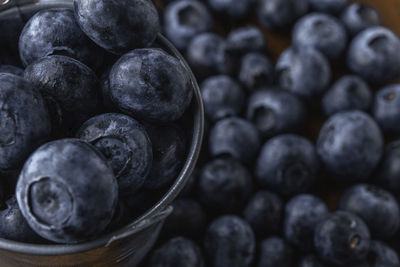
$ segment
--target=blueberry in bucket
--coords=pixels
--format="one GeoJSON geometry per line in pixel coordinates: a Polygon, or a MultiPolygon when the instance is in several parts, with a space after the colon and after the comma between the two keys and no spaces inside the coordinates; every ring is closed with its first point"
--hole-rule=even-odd
{"type": "Polygon", "coordinates": [[[21,212],[34,231],[46,239],[60,243],[76,243],[97,237],[111,221],[118,201],[118,186],[112,169],[98,150],[88,143],[77,139],[61,139],[43,145],[32,154],[25,164],[20,174],[16,188],[16,196],[21,212]]]}

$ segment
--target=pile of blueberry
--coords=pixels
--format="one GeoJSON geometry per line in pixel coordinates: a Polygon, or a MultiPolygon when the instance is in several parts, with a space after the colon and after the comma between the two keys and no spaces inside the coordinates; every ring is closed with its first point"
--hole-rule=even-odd
{"type": "Polygon", "coordinates": [[[16,34],[19,43],[2,43],[0,47],[13,46],[18,49],[19,57],[13,56],[14,49],[1,50],[0,57],[0,238],[32,243],[77,243],[96,238],[105,232],[114,230],[129,222],[151,206],[155,202],[142,202],[143,196],[157,198],[157,193],[164,192],[177,176],[185,160],[187,141],[190,129],[184,130],[183,124],[190,116],[189,107],[193,94],[189,75],[181,61],[163,50],[156,40],[160,29],[158,12],[153,3],[147,0],[75,0],[73,9],[62,8],[44,9],[29,17],[22,17],[20,25],[16,22],[7,30],[6,21],[0,19],[2,37],[1,42],[6,42],[16,34]]]}
{"type": "Polygon", "coordinates": [[[400,213],[398,200],[400,196],[400,84],[393,83],[400,75],[400,39],[393,31],[380,25],[380,16],[374,8],[358,3],[349,3],[345,0],[176,0],[159,2],[163,20],[163,32],[184,54],[199,80],[207,118],[206,141],[196,172],[180,196],[174,203],[174,211],[165,224],[158,244],[144,264],[151,267],[244,267],[248,266],[267,267],[400,267],[400,260],[396,249],[400,249],[400,213]],[[268,43],[264,33],[291,37],[291,45],[275,61],[268,52],[268,43]]]}

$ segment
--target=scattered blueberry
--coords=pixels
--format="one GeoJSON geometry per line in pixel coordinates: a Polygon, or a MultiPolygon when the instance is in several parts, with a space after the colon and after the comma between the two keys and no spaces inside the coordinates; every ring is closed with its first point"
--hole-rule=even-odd
{"type": "Polygon", "coordinates": [[[251,226],[257,238],[261,238],[270,235],[275,235],[279,234],[281,226],[283,215],[283,209],[284,205],[281,199],[276,194],[269,191],[259,191],[255,193],[248,203],[243,212],[243,216],[245,219],[251,226]]]}
{"type": "Polygon", "coordinates": [[[239,117],[231,117],[218,121],[211,130],[209,137],[209,149],[212,156],[225,155],[229,155],[244,162],[251,162],[256,156],[260,146],[260,137],[257,128],[251,123],[239,117]]]}
{"type": "Polygon", "coordinates": [[[43,237],[54,242],[75,243],[94,238],[105,229],[112,219],[118,200],[118,186],[113,171],[99,151],[91,145],[78,139],[61,139],[43,145],[32,154],[26,162],[20,174],[16,188],[16,196],[21,212],[34,231],[43,237]]]}
{"type": "Polygon", "coordinates": [[[318,172],[319,164],[318,159],[314,145],[305,138],[291,134],[275,136],[262,146],[260,154],[257,161],[255,172],[257,180],[261,186],[270,188],[286,196],[290,196],[295,194],[307,192],[314,183],[318,172]]]}
{"type": "Polygon", "coordinates": [[[99,113],[101,109],[101,95],[98,78],[92,70],[82,63],[72,58],[58,55],[42,57],[30,65],[25,69],[24,78],[31,82],[43,95],[49,108],[49,112],[52,117],[53,127],[53,132],[58,131],[63,133],[74,131],[84,122],[91,117],[99,113]]]}
{"type": "Polygon", "coordinates": [[[364,80],[357,76],[353,75],[346,75],[337,80],[328,91],[324,95],[321,103],[324,110],[325,116],[330,116],[336,113],[343,111],[353,110],[354,109],[364,111],[368,111],[371,105],[373,96],[371,90],[369,86],[364,80]]]}
{"type": "Polygon", "coordinates": [[[276,266],[285,267],[293,267],[295,260],[295,252],[288,243],[287,243],[282,239],[278,237],[269,237],[261,242],[259,249],[259,254],[258,267],[278,267],[276,266]]]}
{"type": "Polygon", "coordinates": [[[328,87],[331,77],[331,70],[330,65],[325,56],[315,49],[309,48],[289,48],[281,54],[276,65],[277,82],[280,87],[288,90],[302,97],[310,99],[311,98],[322,94],[328,87]]]}
{"type": "Polygon", "coordinates": [[[208,4],[213,11],[223,16],[230,20],[235,21],[243,19],[244,17],[248,15],[256,1],[254,0],[207,0],[208,4]]]}
{"type": "Polygon", "coordinates": [[[51,131],[51,126],[49,114],[44,101],[40,93],[33,88],[32,84],[20,77],[13,74],[4,73],[0,73],[0,165],[0,169],[5,170],[16,169],[20,167],[28,157],[30,153],[47,140],[51,131]]]}
{"type": "Polygon", "coordinates": [[[189,83],[189,79],[188,74],[179,60],[169,55],[160,49],[149,48],[147,49],[136,49],[122,56],[112,68],[109,76],[111,100],[120,110],[134,117],[149,120],[154,120],[166,122],[175,120],[180,118],[190,103],[192,98],[192,89],[189,83]]]}
{"type": "Polygon", "coordinates": [[[261,88],[267,86],[272,85],[274,81],[274,68],[272,62],[264,55],[260,53],[256,52],[252,52],[245,55],[242,59],[238,76],[241,83],[247,87],[250,91],[261,88]]]}
{"type": "Polygon", "coordinates": [[[290,199],[290,201],[286,203],[285,212],[285,219],[283,224],[284,230],[283,230],[285,238],[288,242],[292,244],[302,251],[307,251],[311,252],[314,248],[314,232],[317,225],[328,216],[329,211],[326,205],[322,200],[315,196],[303,194],[290,199]]]}
{"type": "Polygon", "coordinates": [[[394,196],[390,193],[376,186],[368,184],[360,184],[349,188],[342,194],[339,204],[339,209],[351,212],[362,218],[367,225],[373,237],[385,239],[392,237],[399,229],[400,225],[400,208],[394,196]]]}
{"type": "Polygon", "coordinates": [[[55,8],[51,9],[47,9],[37,12],[25,25],[19,40],[19,49],[21,60],[26,67],[31,64],[36,60],[43,57],[53,55],[62,55],[71,57],[95,69],[101,65],[103,56],[103,51],[86,36],[82,31],[76,21],[73,11],[66,8],[55,8]]]}
{"type": "Polygon", "coordinates": [[[208,78],[201,83],[200,87],[204,105],[205,111],[207,115],[211,120],[216,121],[229,117],[236,116],[240,114],[244,107],[246,98],[245,93],[243,89],[239,83],[230,77],[226,75],[216,75],[208,78]]]}
{"type": "Polygon", "coordinates": [[[209,265],[209,266],[228,267],[245,267],[250,266],[254,258],[255,250],[255,239],[254,234],[250,226],[242,219],[236,216],[228,215],[215,219],[210,225],[206,233],[203,246],[209,265]]]}
{"type": "Polygon", "coordinates": [[[209,209],[227,213],[241,210],[249,199],[252,193],[252,179],[251,175],[246,168],[238,161],[227,158],[217,158],[205,165],[202,170],[199,178],[198,187],[198,196],[202,203],[209,208],[209,209]]]}
{"type": "Polygon", "coordinates": [[[365,259],[369,250],[370,244],[370,234],[367,226],[359,217],[349,212],[341,211],[336,211],[330,215],[317,226],[314,237],[314,244],[319,256],[324,260],[330,263],[345,266],[351,266],[365,259]]]}
{"type": "Polygon", "coordinates": [[[372,258],[373,263],[373,267],[377,267],[392,266],[388,264],[399,265],[400,263],[400,262],[398,254],[394,249],[390,247],[385,243],[381,241],[373,240],[375,241],[371,241],[369,254],[368,258],[372,258]]]}
{"type": "Polygon", "coordinates": [[[132,118],[128,116],[116,113],[108,113],[96,116],[85,122],[77,132],[76,137],[92,144],[102,153],[111,167],[118,182],[118,186],[120,195],[133,194],[143,185],[151,169],[153,156],[152,151],[152,145],[147,133],[142,125],[132,118]]]}
{"type": "Polygon", "coordinates": [[[146,47],[152,44],[156,37],[160,29],[158,13],[152,1],[144,0],[121,0],[117,1],[99,0],[74,0],[74,8],[76,20],[81,28],[87,35],[91,39],[98,45],[106,50],[115,54],[123,54],[135,48],[139,48],[146,47]]]}
{"type": "Polygon", "coordinates": [[[0,65],[0,73],[8,73],[12,74],[23,77],[24,70],[18,67],[11,65],[0,65]]]}
{"type": "Polygon", "coordinates": [[[290,27],[296,20],[306,14],[309,8],[308,0],[259,0],[257,8],[257,13],[259,22],[264,26],[270,29],[286,29],[290,27]]]}
{"type": "Polygon", "coordinates": [[[380,17],[378,13],[374,8],[364,4],[360,3],[352,3],[346,7],[342,13],[340,18],[342,22],[346,28],[350,36],[354,36],[360,32],[370,27],[377,26],[380,24],[380,17]]]}
{"type": "Polygon", "coordinates": [[[348,0],[309,0],[309,2],[312,8],[316,11],[327,13],[336,14],[340,13],[340,12],[346,7],[348,0]]]}
{"type": "Polygon", "coordinates": [[[390,190],[396,194],[400,194],[400,139],[391,143],[387,144],[381,161],[380,165],[377,170],[375,182],[389,190],[390,190]]]}
{"type": "Polygon", "coordinates": [[[367,179],[378,165],[383,153],[383,139],[382,134],[377,124],[370,116],[363,112],[359,111],[346,111],[335,114],[325,122],[320,131],[317,143],[317,150],[320,158],[328,171],[335,180],[342,181],[353,181],[367,179]]]}
{"type": "Polygon", "coordinates": [[[250,52],[264,52],[266,48],[267,44],[266,40],[263,33],[255,26],[245,26],[234,29],[230,31],[226,39],[227,50],[231,53],[239,57],[244,55],[250,52]]]}
{"type": "Polygon", "coordinates": [[[377,26],[368,28],[354,37],[349,47],[347,57],[347,65],[351,70],[369,82],[376,84],[383,84],[391,81],[400,75],[400,54],[397,52],[400,51],[400,39],[396,34],[387,28],[377,26]]]}
{"type": "Polygon", "coordinates": [[[208,32],[214,28],[213,18],[206,7],[201,1],[193,0],[181,0],[172,2],[164,9],[164,30],[167,38],[179,49],[186,49],[191,39],[201,33],[208,32]]]}
{"type": "Polygon", "coordinates": [[[304,256],[299,262],[297,267],[326,267],[326,265],[316,256],[312,254],[311,254],[304,256]]]}
{"type": "Polygon", "coordinates": [[[279,134],[292,132],[296,132],[305,125],[307,117],[307,111],[305,106],[299,98],[290,92],[282,90],[269,88],[270,89],[262,89],[254,92],[250,97],[247,106],[247,111],[246,118],[256,126],[263,138],[269,138],[279,134]]]}
{"type": "Polygon", "coordinates": [[[204,261],[202,253],[200,247],[194,242],[192,240],[181,237],[176,237],[169,240],[159,248],[155,250],[150,259],[149,267],[204,267],[204,261]]]}
{"type": "Polygon", "coordinates": [[[400,84],[393,84],[395,85],[390,85],[383,88],[376,93],[372,112],[375,119],[377,121],[384,133],[395,136],[400,136],[400,84]]]}
{"type": "Polygon", "coordinates": [[[294,27],[292,35],[292,42],[294,46],[305,47],[311,47],[318,50],[330,59],[336,59],[342,54],[347,44],[347,34],[344,27],[340,21],[331,15],[319,13],[312,13],[306,16],[305,16],[298,21],[294,27]]]}

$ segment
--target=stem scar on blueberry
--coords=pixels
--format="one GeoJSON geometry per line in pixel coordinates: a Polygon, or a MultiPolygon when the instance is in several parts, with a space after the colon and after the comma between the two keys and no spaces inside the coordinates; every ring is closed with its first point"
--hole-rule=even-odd
{"type": "Polygon", "coordinates": [[[350,241],[350,247],[351,249],[355,249],[360,243],[361,239],[358,235],[356,235],[352,237],[350,241]]]}
{"type": "Polygon", "coordinates": [[[396,94],[393,92],[391,92],[389,93],[384,96],[385,100],[390,101],[394,100],[396,98],[396,94]]]}

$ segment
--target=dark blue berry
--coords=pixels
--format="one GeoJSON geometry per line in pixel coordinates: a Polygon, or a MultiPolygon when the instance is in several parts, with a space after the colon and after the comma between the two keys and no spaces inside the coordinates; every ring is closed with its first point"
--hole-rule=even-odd
{"type": "Polygon", "coordinates": [[[209,265],[209,266],[228,267],[246,267],[251,266],[255,252],[255,239],[254,234],[250,226],[242,219],[236,216],[227,215],[215,219],[210,225],[206,233],[203,246],[209,265]]]}
{"type": "Polygon", "coordinates": [[[336,14],[340,13],[340,12],[346,7],[348,0],[309,0],[309,2],[312,8],[316,11],[327,13],[336,14]]]}
{"type": "Polygon", "coordinates": [[[256,1],[254,0],[208,0],[208,3],[211,9],[215,12],[225,17],[230,20],[235,21],[242,19],[247,15],[248,15],[256,1]]]}
{"type": "Polygon", "coordinates": [[[186,137],[182,128],[175,124],[156,125],[154,124],[145,124],[145,127],[149,135],[153,149],[153,164],[149,175],[145,181],[143,187],[147,189],[158,189],[169,185],[173,180],[177,178],[185,161],[186,151],[186,137]]]}
{"type": "Polygon", "coordinates": [[[281,199],[275,194],[269,191],[260,191],[255,193],[248,203],[243,212],[243,216],[245,219],[251,226],[257,238],[261,238],[270,235],[275,235],[279,234],[281,226],[283,215],[283,203],[281,199]]]}
{"type": "Polygon", "coordinates": [[[314,183],[318,172],[319,164],[318,159],[314,145],[309,140],[296,135],[289,134],[277,136],[271,139],[262,146],[260,154],[257,161],[255,173],[257,180],[261,186],[270,188],[286,196],[307,192],[314,183]]]}
{"type": "Polygon", "coordinates": [[[392,267],[400,265],[400,262],[398,254],[396,251],[385,243],[381,241],[376,240],[372,240],[370,245],[370,249],[368,257],[372,259],[372,264],[374,264],[370,266],[377,267],[392,267]]]}
{"type": "Polygon", "coordinates": [[[366,82],[362,79],[357,76],[353,75],[346,75],[341,78],[335,82],[332,86],[325,94],[322,99],[322,105],[324,112],[326,116],[330,116],[341,111],[346,111],[354,109],[364,111],[368,111],[371,105],[372,101],[372,93],[370,88],[366,82]]]}
{"type": "Polygon", "coordinates": [[[198,184],[198,196],[202,203],[209,208],[218,212],[225,212],[227,213],[241,210],[250,198],[252,193],[252,179],[251,175],[246,168],[239,162],[233,159],[217,158],[205,165],[201,171],[198,184]]]}
{"type": "Polygon", "coordinates": [[[75,16],[80,27],[87,35],[91,39],[98,45],[106,50],[115,54],[123,54],[135,48],[146,47],[153,43],[160,29],[158,13],[152,1],[144,0],[121,0],[117,1],[99,0],[74,0],[74,6],[75,16]]]}
{"type": "Polygon", "coordinates": [[[0,169],[5,170],[16,169],[22,165],[31,152],[47,140],[51,131],[51,124],[49,114],[44,101],[40,93],[33,88],[32,84],[20,77],[13,74],[4,73],[0,73],[0,169]]]}
{"type": "Polygon", "coordinates": [[[231,117],[218,121],[211,130],[209,137],[209,149],[212,156],[224,155],[228,155],[240,160],[245,163],[250,162],[255,158],[258,152],[260,144],[260,137],[257,128],[251,123],[239,117],[231,117]]]}
{"type": "Polygon", "coordinates": [[[205,111],[207,115],[212,121],[216,121],[228,117],[236,116],[240,114],[243,109],[245,105],[246,98],[245,93],[243,89],[239,83],[232,78],[226,75],[219,75],[210,77],[203,81],[200,86],[204,105],[205,111]]]}
{"type": "Polygon", "coordinates": [[[304,256],[299,262],[297,266],[298,267],[327,267],[319,258],[312,254],[311,254],[304,256]]]}
{"type": "Polygon", "coordinates": [[[193,93],[189,81],[189,76],[185,69],[179,60],[169,55],[160,49],[148,48],[150,49],[136,49],[122,56],[112,68],[109,76],[111,100],[120,110],[134,117],[148,120],[167,121],[173,121],[180,118],[190,103],[193,93]]]}
{"type": "Polygon", "coordinates": [[[179,49],[186,49],[191,39],[197,35],[212,30],[214,26],[213,18],[206,7],[201,1],[191,0],[181,0],[172,2],[164,9],[164,30],[167,38],[179,49]]]}
{"type": "Polygon", "coordinates": [[[400,84],[393,84],[395,85],[390,85],[383,88],[376,93],[372,111],[374,117],[380,126],[384,133],[395,136],[400,136],[400,84]]]}
{"type": "Polygon", "coordinates": [[[274,67],[272,62],[264,55],[260,53],[256,52],[252,52],[245,55],[242,59],[238,76],[240,82],[245,85],[247,89],[251,91],[263,87],[268,86],[273,84],[274,80],[274,67]]]}
{"type": "Polygon", "coordinates": [[[0,65],[0,73],[8,73],[13,74],[19,76],[23,76],[24,70],[21,68],[11,65],[0,65]]]}
{"type": "Polygon", "coordinates": [[[259,22],[264,26],[270,29],[286,29],[292,26],[293,23],[299,18],[306,14],[309,8],[308,0],[259,0],[257,8],[257,13],[259,22]]]}
{"type": "Polygon", "coordinates": [[[29,224],[36,233],[49,240],[62,243],[76,243],[97,237],[111,221],[118,201],[118,185],[112,169],[98,150],[90,144],[78,139],[61,139],[43,145],[32,154],[26,162],[20,174],[16,188],[16,195],[21,212],[29,224]]]}
{"type": "Polygon", "coordinates": [[[393,31],[383,27],[377,26],[368,28],[354,37],[348,49],[347,62],[348,67],[354,72],[369,82],[376,84],[383,84],[391,81],[400,75],[400,54],[397,52],[400,51],[400,39],[393,31]]]}
{"type": "Polygon", "coordinates": [[[269,138],[279,134],[285,133],[296,132],[303,127],[306,122],[307,116],[307,111],[305,106],[301,100],[295,95],[287,91],[269,88],[256,91],[251,95],[248,102],[246,118],[256,126],[263,138],[269,138]]]}
{"type": "Polygon", "coordinates": [[[176,237],[169,240],[160,247],[153,252],[150,259],[149,267],[204,267],[204,261],[202,253],[200,247],[194,242],[192,240],[181,237],[176,237]]]}
{"type": "Polygon", "coordinates": [[[396,194],[400,194],[400,139],[391,143],[387,144],[380,164],[377,170],[375,182],[396,194]]]}
{"type": "Polygon", "coordinates": [[[340,17],[342,22],[346,28],[350,36],[354,36],[360,32],[370,27],[377,26],[380,24],[380,18],[379,14],[376,9],[370,6],[360,3],[352,3],[345,8],[340,17]]]}
{"type": "Polygon", "coordinates": [[[76,130],[86,120],[100,112],[101,108],[101,95],[98,78],[92,70],[82,63],[72,58],[58,55],[42,57],[30,65],[25,70],[24,77],[34,85],[42,94],[46,100],[53,123],[53,132],[59,131],[63,134],[76,130]]]}
{"type": "Polygon", "coordinates": [[[327,171],[331,174],[332,178],[338,181],[353,181],[367,179],[378,165],[383,153],[383,139],[382,134],[376,122],[370,116],[363,112],[359,111],[346,111],[335,114],[325,122],[320,131],[317,143],[317,150],[320,158],[324,164],[327,171]]]}
{"type": "Polygon", "coordinates": [[[258,267],[278,267],[276,266],[285,267],[293,267],[295,262],[295,252],[289,244],[282,239],[278,237],[269,237],[261,242],[259,246],[259,254],[258,267]]]}
{"type": "Polygon", "coordinates": [[[322,94],[327,88],[331,78],[331,70],[329,62],[323,54],[316,50],[311,48],[289,48],[283,52],[279,58],[276,66],[277,82],[280,87],[288,90],[302,97],[310,99],[311,98],[322,94]]]}
{"type": "Polygon", "coordinates": [[[19,49],[21,60],[26,67],[31,64],[36,60],[43,57],[53,55],[62,55],[71,57],[95,69],[99,67],[102,62],[103,54],[102,50],[88,38],[80,28],[76,21],[73,11],[66,8],[56,8],[52,9],[48,9],[37,12],[25,25],[19,40],[19,49]]]}
{"type": "Polygon", "coordinates": [[[367,184],[360,184],[349,188],[342,194],[339,204],[339,208],[353,213],[362,218],[367,225],[373,237],[385,239],[392,237],[399,229],[400,223],[400,211],[399,206],[394,196],[390,193],[376,186],[367,184]]]}
{"type": "Polygon", "coordinates": [[[131,117],[116,113],[107,113],[92,118],[85,122],[77,132],[76,137],[92,144],[102,153],[113,170],[118,183],[120,195],[134,194],[136,190],[142,186],[146,179],[151,169],[153,156],[152,151],[152,144],[143,126],[131,117]]]}
{"type": "Polygon", "coordinates": [[[257,27],[253,26],[246,26],[242,27],[236,28],[229,32],[228,37],[227,35],[226,42],[227,50],[231,53],[238,56],[238,57],[242,56],[247,53],[252,52],[261,52],[265,51],[267,45],[266,40],[263,33],[257,27]]]}
{"type": "Polygon", "coordinates": [[[319,13],[311,13],[298,21],[294,27],[292,35],[292,42],[294,46],[305,47],[311,47],[318,50],[330,59],[336,59],[342,54],[346,47],[347,43],[347,34],[344,27],[340,21],[331,15],[319,13]]]}
{"type": "Polygon", "coordinates": [[[312,251],[314,247],[314,232],[317,225],[326,218],[329,212],[325,203],[316,196],[303,194],[295,197],[286,203],[285,212],[285,219],[283,225],[285,239],[302,251],[312,251]]]}
{"type": "Polygon", "coordinates": [[[330,215],[317,226],[314,237],[314,246],[320,257],[324,260],[330,263],[342,266],[352,266],[358,262],[363,261],[366,257],[370,247],[370,234],[367,225],[357,216],[349,212],[343,211],[336,211],[330,215]]]}

